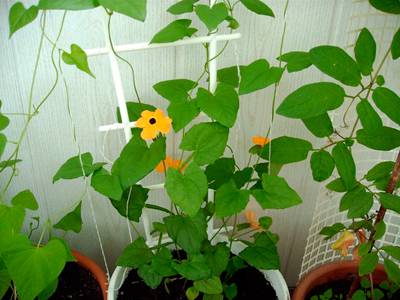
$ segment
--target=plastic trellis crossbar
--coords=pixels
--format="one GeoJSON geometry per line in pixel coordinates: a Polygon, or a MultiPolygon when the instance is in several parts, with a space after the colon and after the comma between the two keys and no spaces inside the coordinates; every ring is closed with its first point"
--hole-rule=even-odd
{"type": "MultiPolygon", "coordinates": [[[[232,34],[213,34],[206,36],[190,38],[170,43],[156,44],[151,44],[147,42],[113,46],[116,52],[126,52],[151,49],[181,46],[206,43],[209,44],[208,51],[208,57],[215,58],[208,62],[210,89],[214,93],[217,83],[217,42],[222,41],[236,40],[242,38],[240,33],[232,34]]],[[[128,143],[132,136],[131,129],[135,127],[136,121],[130,121],[129,117],[124,93],[119,66],[115,55],[112,50],[108,37],[106,36],[107,46],[102,48],[85,49],[86,54],[89,56],[108,55],[111,67],[113,81],[121,117],[121,123],[117,123],[100,126],[99,132],[124,129],[126,143],[128,143]]],[[[150,221],[146,212],[144,211],[141,218],[144,228],[147,244],[154,245],[157,241],[151,236],[150,221]]],[[[214,223],[212,219],[208,224],[208,235],[213,236],[217,231],[214,227],[214,223]]],[[[152,190],[164,189],[164,183],[158,184],[145,187],[152,190]]],[[[208,190],[208,198],[213,200],[213,190],[208,190]]],[[[225,230],[231,230],[230,226],[225,230]]],[[[212,1],[211,5],[216,2],[212,1]]],[[[107,30],[104,32],[107,34],[107,30]]]]}

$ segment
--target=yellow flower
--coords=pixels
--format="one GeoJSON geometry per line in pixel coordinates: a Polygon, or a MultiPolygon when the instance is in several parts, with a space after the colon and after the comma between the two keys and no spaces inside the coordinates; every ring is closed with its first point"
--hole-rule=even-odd
{"type": "Polygon", "coordinates": [[[258,145],[262,147],[269,143],[270,141],[270,139],[266,137],[258,136],[253,136],[252,139],[253,144],[258,145]]]}
{"type": "Polygon", "coordinates": [[[347,256],[349,247],[353,245],[355,242],[355,234],[352,232],[347,230],[342,233],[342,234],[335,243],[331,245],[331,247],[333,250],[340,251],[342,256],[347,256]]]}
{"type": "Polygon", "coordinates": [[[153,112],[146,110],[141,113],[141,117],[136,122],[136,127],[143,129],[141,133],[141,138],[145,140],[151,140],[155,138],[159,132],[165,134],[170,131],[172,121],[169,117],[164,115],[161,109],[157,109],[153,112]]]}
{"type": "Polygon", "coordinates": [[[166,159],[158,164],[155,169],[157,173],[162,173],[167,169],[169,168],[178,169],[180,168],[182,163],[181,160],[175,160],[170,156],[166,156],[166,159]]]}
{"type": "Polygon", "coordinates": [[[260,226],[258,221],[257,220],[255,212],[252,210],[248,210],[246,211],[245,212],[245,216],[247,220],[250,225],[250,227],[257,230],[260,229],[260,226]]]}

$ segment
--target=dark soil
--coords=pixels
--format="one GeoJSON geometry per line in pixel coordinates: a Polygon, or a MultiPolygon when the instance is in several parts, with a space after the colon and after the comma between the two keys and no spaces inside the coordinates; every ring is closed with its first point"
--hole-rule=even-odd
{"type": "MultiPolygon", "coordinates": [[[[169,292],[168,294],[163,281],[159,287],[153,290],[144,283],[135,270],[131,270],[121,288],[119,289],[118,300],[187,300],[185,293],[186,289],[192,286],[193,282],[177,277],[170,277],[167,285],[169,292]]],[[[229,280],[228,284],[235,283],[237,286],[238,293],[234,300],[267,300],[265,299],[272,300],[277,299],[275,291],[270,284],[265,278],[263,274],[255,268],[249,266],[236,272],[234,276],[229,280]]],[[[195,299],[202,299],[201,295],[195,299]]]]}
{"type": "MultiPolygon", "coordinates": [[[[332,289],[332,297],[329,299],[346,299],[346,295],[347,295],[352,283],[352,278],[347,279],[332,281],[316,287],[310,291],[305,300],[310,300],[312,296],[319,296],[319,299],[326,299],[321,297],[327,290],[332,289]]],[[[396,300],[400,300],[400,291],[398,291],[391,296],[387,291],[380,288],[384,295],[384,298],[380,298],[383,300],[389,300],[387,299],[396,300]]],[[[379,288],[379,286],[374,286],[375,289],[379,288]]]]}
{"type": "MultiPolygon", "coordinates": [[[[68,262],[59,277],[58,282],[57,291],[48,299],[55,300],[62,300],[66,299],[71,300],[77,299],[92,300],[103,300],[101,288],[94,277],[93,277],[92,273],[78,264],[74,262],[68,262]]],[[[12,293],[10,289],[3,298],[5,300],[11,299],[12,293]]]]}

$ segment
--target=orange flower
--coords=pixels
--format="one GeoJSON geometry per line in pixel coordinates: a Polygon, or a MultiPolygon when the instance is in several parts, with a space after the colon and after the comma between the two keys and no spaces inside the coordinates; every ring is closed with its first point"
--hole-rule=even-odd
{"type": "Polygon", "coordinates": [[[252,139],[253,144],[258,145],[262,147],[269,143],[270,141],[270,139],[266,137],[258,136],[253,136],[252,139]]]}
{"type": "Polygon", "coordinates": [[[166,156],[166,159],[158,164],[155,169],[157,173],[163,173],[166,169],[171,168],[175,169],[179,169],[182,163],[181,160],[175,160],[170,156],[166,156]]]}
{"type": "Polygon", "coordinates": [[[340,251],[342,256],[347,256],[349,247],[353,245],[355,241],[355,234],[352,232],[347,230],[342,233],[342,234],[335,243],[331,245],[331,248],[334,250],[340,251]]]}
{"type": "Polygon", "coordinates": [[[157,134],[160,132],[164,134],[168,133],[170,130],[172,121],[169,117],[164,115],[161,109],[157,109],[153,112],[146,110],[141,113],[141,117],[136,122],[136,127],[143,129],[141,133],[141,138],[145,140],[150,140],[156,138],[157,134]]]}
{"type": "Polygon", "coordinates": [[[257,230],[261,228],[260,227],[258,220],[257,220],[255,212],[252,210],[248,210],[246,211],[245,212],[245,216],[247,220],[250,225],[250,227],[257,230]]]}

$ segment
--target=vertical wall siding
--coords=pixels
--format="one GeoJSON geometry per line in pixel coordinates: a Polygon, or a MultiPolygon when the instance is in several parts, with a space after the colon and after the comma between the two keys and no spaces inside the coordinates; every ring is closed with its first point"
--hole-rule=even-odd
{"type": "MultiPolygon", "coordinates": [[[[55,222],[76,203],[85,188],[81,180],[62,181],[52,184],[52,176],[64,161],[78,152],[72,136],[72,125],[67,112],[67,102],[63,85],[59,83],[54,93],[31,124],[26,138],[22,146],[21,155],[24,161],[19,166],[19,172],[9,191],[8,198],[22,189],[31,188],[42,206],[40,213],[42,222],[49,217],[55,222]]],[[[69,87],[72,116],[77,130],[77,140],[83,152],[90,151],[97,161],[113,160],[124,145],[122,132],[99,133],[98,127],[115,121],[116,97],[113,87],[109,62],[106,56],[91,57],[89,63],[96,80],[69,66],[64,66],[65,76],[69,87]]],[[[12,39],[8,39],[8,10],[15,1],[0,1],[0,66],[1,70],[0,93],[4,112],[23,112],[27,110],[29,88],[40,35],[38,21],[16,33],[12,39]]],[[[309,226],[318,193],[318,185],[312,182],[307,162],[284,166],[283,173],[305,201],[301,206],[283,211],[267,211],[274,219],[273,230],[280,234],[279,246],[282,262],[282,271],[291,286],[297,281],[309,226]]],[[[316,45],[336,42],[342,45],[346,43],[346,18],[351,17],[345,8],[353,4],[346,0],[290,0],[287,16],[287,29],[283,48],[285,53],[292,50],[307,50],[316,45]]],[[[200,46],[183,47],[140,51],[122,55],[131,62],[136,70],[140,94],[145,101],[164,109],[167,103],[154,92],[152,85],[159,81],[185,77],[195,79],[200,75],[205,50],[200,46]]],[[[276,15],[275,19],[253,15],[241,7],[237,12],[241,25],[242,40],[232,42],[218,61],[219,67],[241,64],[247,64],[259,58],[267,58],[271,64],[276,64],[283,27],[283,12],[285,0],[268,0],[276,15]]],[[[265,133],[270,122],[272,87],[242,97],[238,123],[232,131],[230,143],[237,153],[236,158],[240,166],[244,166],[248,158],[247,151],[251,143],[251,136],[265,133]]],[[[113,16],[112,29],[115,44],[148,41],[154,33],[174,19],[165,11],[173,0],[149,0],[148,17],[145,25],[117,14],[113,16]]],[[[105,12],[101,9],[88,12],[69,12],[60,41],[61,48],[68,49],[71,43],[76,43],[83,48],[105,46],[105,12]]],[[[114,210],[106,199],[90,190],[101,236],[111,271],[117,256],[129,239],[125,221],[114,210]]],[[[86,195],[83,206],[84,227],[79,235],[71,234],[67,236],[73,246],[103,263],[92,217],[86,195]]],[[[50,59],[50,47],[47,42],[41,59],[34,97],[36,103],[45,95],[55,78],[50,59]]],[[[311,68],[303,72],[284,76],[278,91],[278,103],[288,94],[302,84],[322,79],[320,73],[311,68]]],[[[273,136],[285,135],[312,138],[300,123],[277,116],[273,129],[273,136]]],[[[61,12],[49,12],[47,19],[47,31],[52,38],[56,35],[62,16],[61,12]]],[[[135,100],[128,68],[121,62],[126,99],[135,100]]],[[[6,134],[12,139],[17,137],[23,124],[20,116],[14,116],[6,134]]],[[[165,192],[151,193],[151,202],[165,203],[165,192]]],[[[178,148],[172,143],[180,138],[170,133],[167,151],[171,154],[178,148]]],[[[154,174],[145,182],[156,183],[163,181],[162,176],[154,174]]],[[[262,213],[257,203],[250,203],[253,208],[262,213]]],[[[27,4],[37,1],[22,1],[27,4]]]]}

